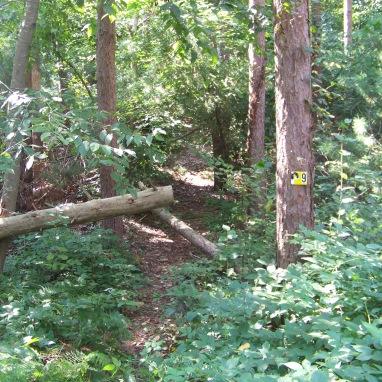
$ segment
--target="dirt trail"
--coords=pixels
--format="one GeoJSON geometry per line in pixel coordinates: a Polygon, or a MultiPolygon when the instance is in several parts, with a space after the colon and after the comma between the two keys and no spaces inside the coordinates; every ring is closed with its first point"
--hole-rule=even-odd
{"type": "MultiPolygon", "coordinates": [[[[129,313],[127,318],[131,321],[129,328],[133,336],[133,340],[122,342],[127,352],[139,355],[146,341],[157,338],[165,333],[169,342],[176,329],[171,319],[163,318],[163,307],[170,302],[165,291],[173,286],[171,279],[171,270],[175,267],[180,267],[183,263],[203,257],[201,253],[179,234],[158,220],[152,214],[148,213],[144,215],[132,217],[127,223],[127,240],[131,243],[131,251],[139,262],[143,274],[149,281],[149,285],[140,291],[141,296],[140,300],[144,303],[141,309],[129,313]]],[[[181,172],[173,171],[171,175],[175,178],[172,184],[176,203],[171,207],[170,211],[183,219],[188,224],[200,233],[204,234],[202,221],[206,198],[213,192],[213,182],[205,176],[204,165],[199,158],[190,155],[181,167],[181,172]],[[187,169],[183,166],[187,165],[187,169]]]]}

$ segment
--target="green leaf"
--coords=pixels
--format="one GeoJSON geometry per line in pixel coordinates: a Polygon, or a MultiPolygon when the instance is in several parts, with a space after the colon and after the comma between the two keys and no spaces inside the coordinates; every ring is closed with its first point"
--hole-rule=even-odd
{"type": "Polygon", "coordinates": [[[376,326],[373,324],[368,323],[366,322],[362,322],[362,324],[367,331],[382,344],[382,329],[380,329],[376,326]]]}
{"type": "Polygon", "coordinates": [[[340,173],[342,179],[343,179],[347,180],[348,178],[347,174],[343,172],[341,172],[341,175],[340,173]]]}
{"type": "Polygon", "coordinates": [[[48,137],[52,135],[51,134],[50,132],[46,132],[42,134],[40,138],[41,138],[42,142],[43,141],[48,137]]]}
{"type": "Polygon", "coordinates": [[[105,141],[107,135],[107,131],[106,130],[102,130],[100,133],[100,139],[103,141],[105,141]]]}
{"type": "Polygon", "coordinates": [[[104,366],[102,370],[109,371],[111,371],[115,369],[117,367],[113,364],[109,364],[105,366],[104,366]]]}
{"type": "Polygon", "coordinates": [[[99,150],[100,146],[100,144],[96,142],[92,142],[90,145],[90,148],[91,152],[95,153],[96,152],[99,150]]]}
{"type": "Polygon", "coordinates": [[[88,141],[83,141],[81,145],[79,147],[79,151],[82,156],[86,156],[89,150],[90,145],[88,141]]]}
{"type": "Polygon", "coordinates": [[[139,197],[138,196],[137,190],[133,188],[129,188],[127,189],[130,194],[135,198],[139,197]]]}
{"type": "Polygon", "coordinates": [[[112,172],[111,175],[111,177],[114,181],[119,182],[121,181],[121,175],[116,172],[112,172]]]}
{"type": "Polygon", "coordinates": [[[302,365],[296,362],[286,362],[288,363],[284,363],[282,364],[286,366],[292,370],[299,371],[297,370],[301,370],[303,369],[302,365]]]}
{"type": "Polygon", "coordinates": [[[327,371],[315,370],[317,371],[313,372],[310,378],[310,382],[327,382],[331,380],[327,371]]]}
{"type": "Polygon", "coordinates": [[[117,367],[120,367],[121,365],[121,361],[114,357],[112,357],[113,364],[117,367]]]}
{"type": "Polygon", "coordinates": [[[344,141],[344,137],[342,135],[338,134],[333,134],[333,136],[337,139],[342,142],[344,141]]]}
{"type": "Polygon", "coordinates": [[[91,23],[90,22],[87,26],[87,34],[88,38],[90,38],[96,35],[97,28],[95,24],[91,23]]]}
{"type": "Polygon", "coordinates": [[[142,140],[142,136],[141,136],[137,134],[136,133],[133,137],[134,143],[138,146],[140,145],[142,140]]]}
{"type": "Polygon", "coordinates": [[[103,151],[107,156],[111,156],[112,152],[112,148],[111,147],[106,145],[103,145],[101,146],[103,151]]]}
{"type": "Polygon", "coordinates": [[[111,143],[109,142],[111,142],[113,138],[113,134],[110,133],[109,135],[108,133],[105,139],[105,144],[107,144],[107,145],[111,143]]]}
{"type": "Polygon", "coordinates": [[[148,146],[151,146],[153,138],[153,135],[149,134],[146,138],[146,142],[148,146]]]}
{"type": "Polygon", "coordinates": [[[111,6],[107,4],[104,4],[103,7],[106,13],[110,16],[115,16],[116,14],[116,10],[111,6]]]}
{"type": "Polygon", "coordinates": [[[32,344],[38,342],[40,339],[36,337],[28,336],[23,338],[24,343],[23,346],[27,347],[32,344]]]}

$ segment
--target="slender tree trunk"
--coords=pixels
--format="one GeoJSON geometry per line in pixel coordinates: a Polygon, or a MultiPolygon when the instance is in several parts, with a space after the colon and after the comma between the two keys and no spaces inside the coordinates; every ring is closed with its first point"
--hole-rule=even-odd
{"type": "MultiPolygon", "coordinates": [[[[22,169],[21,180],[18,203],[18,209],[22,211],[30,210],[34,200],[34,192],[41,176],[43,169],[43,164],[39,161],[35,161],[32,167],[28,170],[23,162],[22,169]]],[[[29,68],[26,80],[26,87],[33,90],[37,91],[41,89],[40,57],[39,52],[35,49],[33,49],[33,61],[29,68]]],[[[27,139],[27,145],[33,147],[35,151],[38,151],[42,152],[43,143],[41,139],[41,133],[32,132],[31,136],[27,139]]]]}
{"type": "Polygon", "coordinates": [[[313,192],[314,162],[312,143],[314,130],[311,111],[312,94],[311,89],[311,55],[308,48],[310,47],[308,0],[302,0],[293,5],[290,1],[286,5],[284,0],[274,0],[274,27],[276,78],[276,106],[277,162],[276,187],[277,197],[277,262],[279,266],[284,268],[298,260],[298,254],[299,246],[290,243],[291,235],[295,234],[301,225],[311,229],[314,227],[313,192]],[[291,179],[296,171],[306,172],[307,185],[291,185],[291,179]],[[289,5],[288,9],[284,8],[289,5]]]}
{"type": "MultiPolygon", "coordinates": [[[[226,142],[225,138],[224,125],[222,120],[221,113],[219,106],[216,106],[215,111],[215,123],[212,123],[211,132],[212,143],[213,149],[213,155],[217,160],[221,160],[227,163],[229,159],[228,151],[226,142]]],[[[217,165],[214,171],[214,190],[222,190],[226,182],[227,176],[224,172],[224,165],[217,165]]]]}
{"type": "MultiPolygon", "coordinates": [[[[11,91],[16,96],[18,92],[22,92],[26,85],[26,75],[28,58],[30,53],[30,49],[37,21],[39,4],[39,0],[27,0],[26,3],[24,20],[21,26],[16,46],[13,67],[11,83],[11,91]]],[[[21,166],[21,156],[15,141],[9,140],[6,145],[7,151],[11,154],[14,159],[14,164],[12,169],[12,173],[5,173],[4,176],[1,204],[2,211],[15,212],[20,180],[21,166]]],[[[9,244],[9,238],[0,242],[0,274],[3,270],[7,251],[9,244]]],[[[11,104],[8,112],[11,112],[11,104]]]]}
{"type": "MultiPolygon", "coordinates": [[[[266,60],[265,51],[266,47],[265,38],[265,32],[260,28],[259,23],[252,14],[251,19],[251,30],[254,34],[257,28],[258,31],[257,35],[257,41],[249,45],[248,53],[249,61],[249,105],[248,118],[247,153],[249,166],[254,165],[264,158],[265,154],[265,144],[264,140],[265,134],[265,78],[266,60]],[[256,52],[261,49],[261,53],[256,52]]],[[[255,202],[249,206],[248,212],[251,216],[253,214],[259,217],[264,217],[265,195],[265,188],[266,186],[264,181],[260,181],[258,185],[258,189],[250,191],[254,194],[255,202]]],[[[249,0],[249,9],[264,7],[266,1],[262,0],[249,0]]]]}
{"type": "Polygon", "coordinates": [[[344,0],[344,47],[345,53],[347,53],[349,48],[352,43],[352,0],[344,0]]]}
{"type": "MultiPolygon", "coordinates": [[[[314,50],[312,57],[313,64],[312,67],[312,73],[313,81],[315,85],[314,90],[312,95],[313,99],[313,103],[317,108],[319,105],[320,93],[322,85],[322,67],[319,61],[321,54],[321,43],[322,15],[322,11],[323,5],[321,0],[313,0],[311,8],[312,12],[312,24],[313,28],[312,39],[312,46],[314,50]]],[[[312,112],[313,123],[316,129],[321,123],[319,115],[316,111],[312,112]]]]}
{"type": "MultiPolygon", "coordinates": [[[[107,112],[107,117],[104,121],[105,127],[108,131],[111,125],[117,122],[116,111],[116,79],[115,56],[116,35],[115,30],[115,23],[110,21],[110,19],[106,14],[101,5],[98,10],[97,52],[96,50],[97,73],[98,110],[107,112]]],[[[115,170],[109,166],[100,165],[101,198],[107,198],[117,195],[114,189],[115,183],[110,174],[115,170]]],[[[106,229],[112,229],[121,239],[123,235],[123,222],[122,217],[116,217],[102,221],[102,227],[106,229]]],[[[117,147],[116,137],[109,144],[114,147],[117,147]]]]}

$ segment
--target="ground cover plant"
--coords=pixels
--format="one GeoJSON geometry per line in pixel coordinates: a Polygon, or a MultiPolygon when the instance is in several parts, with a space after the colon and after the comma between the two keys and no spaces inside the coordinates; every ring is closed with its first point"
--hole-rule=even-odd
{"type": "MultiPolygon", "coordinates": [[[[379,179],[379,142],[365,144],[366,136],[358,136],[351,129],[344,135],[337,134],[322,143],[318,148],[327,154],[326,160],[318,164],[317,199],[321,203],[317,209],[317,229],[312,231],[304,229],[294,239],[295,243],[301,245],[300,262],[285,269],[278,269],[274,262],[272,211],[268,211],[266,223],[259,232],[259,219],[250,219],[244,222],[241,218],[245,209],[240,192],[230,199],[218,197],[207,202],[221,209],[210,217],[211,230],[216,233],[218,215],[229,223],[221,226],[219,242],[221,252],[220,257],[211,261],[204,260],[188,264],[174,274],[179,285],[168,291],[173,303],[166,310],[167,315],[174,318],[178,325],[177,338],[170,344],[164,339],[147,342],[142,361],[160,381],[380,381],[382,369],[381,317],[382,299],[380,292],[382,257],[380,214],[381,189],[379,179]],[[323,150],[330,145],[332,150],[323,150]]],[[[243,178],[237,172],[228,175],[242,182],[243,178]]]]}
{"type": "Polygon", "coordinates": [[[144,282],[134,260],[126,248],[121,247],[111,233],[103,230],[85,228],[82,234],[65,228],[46,231],[40,235],[32,235],[20,238],[15,242],[17,246],[8,260],[5,272],[1,277],[0,352],[0,381],[79,381],[98,380],[102,381],[115,380],[122,375],[128,376],[131,368],[127,358],[120,350],[119,340],[128,340],[130,335],[127,325],[128,321],[123,311],[139,306],[136,300],[139,288],[144,282]]]}
{"type": "Polygon", "coordinates": [[[270,262],[259,260],[258,267],[241,279],[218,277],[213,281],[198,287],[197,279],[183,283],[171,292],[174,303],[184,308],[176,313],[172,309],[170,314],[176,314],[179,327],[178,339],[166,358],[161,357],[164,343],[155,340],[147,344],[144,359],[158,378],[164,381],[330,381],[340,380],[377,381],[381,379],[382,365],[381,308],[381,246],[374,244],[363,245],[354,242],[344,243],[341,239],[341,233],[305,231],[303,236],[294,239],[303,244],[301,255],[306,263],[293,265],[286,270],[277,268],[270,262]]]}

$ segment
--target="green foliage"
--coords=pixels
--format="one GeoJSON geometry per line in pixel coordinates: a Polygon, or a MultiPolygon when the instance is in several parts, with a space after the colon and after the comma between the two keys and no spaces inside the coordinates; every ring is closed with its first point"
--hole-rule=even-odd
{"type": "Polygon", "coordinates": [[[340,224],[351,229],[356,239],[365,243],[378,241],[381,234],[380,216],[381,212],[381,182],[380,178],[381,164],[381,145],[370,133],[364,120],[357,119],[353,120],[347,119],[341,124],[341,134],[334,133],[323,141],[317,136],[317,149],[319,157],[316,168],[316,200],[320,206],[316,211],[316,215],[321,223],[335,219],[340,224]]]}
{"type": "Polygon", "coordinates": [[[380,274],[382,247],[378,245],[344,244],[340,237],[327,232],[305,232],[303,239],[299,238],[305,263],[290,266],[287,270],[278,269],[272,264],[262,261],[244,281],[222,278],[216,279],[200,291],[188,283],[174,289],[172,295],[184,309],[177,310],[177,318],[180,323],[178,341],[174,346],[176,350],[163,360],[158,353],[162,348],[160,343],[155,346],[149,343],[144,354],[145,360],[160,381],[194,381],[203,380],[226,381],[245,381],[254,379],[268,381],[316,381],[355,380],[378,381],[381,375],[380,313],[381,297],[379,291],[382,281],[380,274]]]}
{"type": "Polygon", "coordinates": [[[16,381],[34,375],[37,381],[55,380],[62,381],[71,379],[80,381],[97,380],[108,381],[108,376],[126,374],[130,369],[122,364],[118,341],[128,339],[127,319],[122,313],[127,309],[133,309],[140,305],[134,300],[137,296],[137,290],[143,282],[133,259],[109,232],[97,229],[81,235],[68,229],[49,230],[38,236],[31,235],[18,239],[17,246],[7,260],[5,272],[0,278],[1,288],[0,302],[2,307],[0,317],[0,365],[6,376],[11,376],[16,381]],[[75,349],[88,349],[81,352],[75,349]]]}
{"type": "MultiPolygon", "coordinates": [[[[98,112],[96,107],[78,101],[73,95],[68,92],[61,97],[55,97],[44,91],[20,95],[16,94],[9,97],[5,102],[13,111],[11,115],[2,114],[0,121],[4,141],[12,141],[19,151],[19,156],[23,151],[27,157],[26,170],[30,169],[35,161],[45,161],[49,151],[51,159],[57,152],[57,163],[61,163],[61,169],[55,173],[63,174],[68,173],[67,169],[78,167],[78,160],[82,159],[84,173],[94,170],[100,165],[112,166],[115,170],[112,174],[113,179],[117,182],[117,192],[122,193],[131,188],[135,179],[131,177],[127,180],[126,173],[132,165],[136,170],[148,163],[152,165],[163,162],[163,156],[157,144],[162,142],[164,131],[158,127],[144,134],[139,131],[134,132],[122,123],[116,123],[109,129],[103,128],[104,113],[98,112]],[[31,146],[28,139],[33,133],[40,133],[43,147],[37,147],[31,146]],[[114,147],[110,144],[113,138],[117,138],[118,146],[114,147]],[[63,146],[67,148],[62,159],[63,146]],[[143,146],[144,150],[139,149],[143,146]]],[[[0,158],[0,166],[5,169],[9,166],[10,159],[7,152],[3,152],[0,158]]]]}

